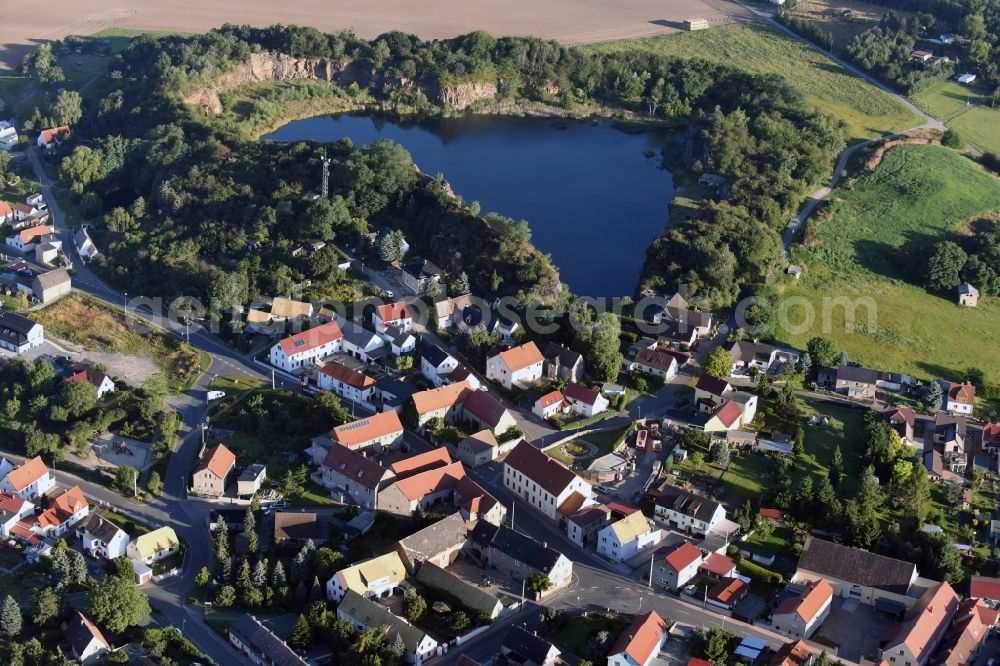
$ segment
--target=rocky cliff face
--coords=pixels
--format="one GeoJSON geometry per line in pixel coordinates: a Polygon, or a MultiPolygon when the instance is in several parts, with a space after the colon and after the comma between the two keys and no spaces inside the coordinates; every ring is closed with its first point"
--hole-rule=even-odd
{"type": "MultiPolygon", "coordinates": [[[[234,69],[221,76],[210,85],[193,90],[185,99],[186,103],[199,106],[208,114],[219,114],[222,110],[219,93],[236,88],[246,83],[303,79],[333,82],[343,85],[354,83],[367,87],[388,85],[403,89],[412,87],[414,82],[403,79],[390,79],[379,73],[373,76],[356,63],[315,58],[294,58],[288,54],[252,53],[247,61],[236,65],[234,69]]],[[[479,100],[496,98],[497,86],[493,83],[464,83],[435,90],[423,90],[430,100],[461,110],[466,109],[479,100]]]]}

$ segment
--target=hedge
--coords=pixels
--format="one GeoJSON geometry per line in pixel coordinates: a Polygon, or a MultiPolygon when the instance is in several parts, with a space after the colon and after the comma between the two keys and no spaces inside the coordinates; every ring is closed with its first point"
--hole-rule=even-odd
{"type": "Polygon", "coordinates": [[[737,568],[739,572],[749,577],[753,581],[768,584],[781,584],[785,582],[782,574],[771,570],[757,564],[747,559],[742,559],[737,563],[737,568]]]}

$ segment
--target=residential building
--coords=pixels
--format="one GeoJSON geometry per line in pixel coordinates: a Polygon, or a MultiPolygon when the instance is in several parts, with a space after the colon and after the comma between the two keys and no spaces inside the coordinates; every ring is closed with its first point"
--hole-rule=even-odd
{"type": "Polygon", "coordinates": [[[455,445],[449,445],[448,449],[456,459],[461,460],[467,467],[474,468],[487,464],[499,456],[499,445],[491,430],[484,429],[465,438],[455,445]]]}
{"type": "MultiPolygon", "coordinates": [[[[43,225],[39,225],[25,228],[23,228],[15,234],[6,238],[6,245],[15,249],[22,253],[33,249],[34,245],[55,233],[54,227],[43,225]]],[[[16,216],[18,212],[16,206],[14,210],[16,216]]]]}
{"type": "Polygon", "coordinates": [[[288,298],[279,296],[272,299],[269,315],[269,320],[280,322],[311,318],[315,312],[312,304],[307,302],[298,301],[288,298]]]}
{"type": "Polygon", "coordinates": [[[336,361],[332,361],[323,365],[317,373],[317,385],[320,390],[331,391],[348,400],[367,404],[371,403],[375,385],[374,379],[359,371],[348,367],[336,361]]]}
{"type": "Polygon", "coordinates": [[[417,343],[417,339],[414,333],[403,331],[397,327],[389,325],[381,335],[388,343],[393,356],[398,356],[415,351],[417,343]]]}
{"type": "Polygon", "coordinates": [[[66,268],[58,268],[44,273],[38,274],[33,278],[32,287],[35,296],[41,303],[49,303],[69,293],[72,289],[71,278],[66,268]]]}
{"type": "Polygon", "coordinates": [[[471,522],[481,520],[499,525],[504,521],[507,514],[506,507],[501,503],[490,493],[468,476],[463,476],[455,486],[453,500],[464,520],[471,522]]]}
{"type": "Polygon", "coordinates": [[[398,414],[394,410],[390,410],[335,427],[330,433],[332,442],[355,451],[370,448],[377,451],[398,447],[403,438],[404,430],[398,414]]]}
{"type": "Polygon", "coordinates": [[[370,598],[380,598],[391,594],[405,578],[406,570],[398,553],[394,551],[384,555],[366,560],[336,572],[327,583],[327,599],[339,603],[348,591],[370,598]]]}
{"type": "Polygon", "coordinates": [[[317,514],[312,512],[285,512],[279,511],[274,513],[274,521],[273,538],[275,543],[298,542],[304,542],[308,540],[321,540],[323,536],[323,531],[317,514]]]}
{"type": "Polygon", "coordinates": [[[972,575],[970,581],[970,593],[971,597],[980,598],[984,599],[994,606],[1000,606],[1000,578],[989,577],[978,575],[972,575]]]}
{"type": "Polygon", "coordinates": [[[610,511],[604,504],[592,504],[567,518],[567,534],[572,541],[582,547],[588,548],[597,544],[598,533],[610,522],[610,511]]]}
{"type": "Polygon", "coordinates": [[[737,567],[735,562],[728,557],[719,553],[713,552],[707,556],[700,566],[700,572],[711,578],[720,579],[731,578],[737,576],[737,567]]]}
{"type": "Polygon", "coordinates": [[[516,579],[529,580],[539,573],[547,575],[552,585],[542,596],[548,596],[568,585],[571,581],[573,563],[565,556],[552,548],[508,527],[495,525],[485,521],[478,521],[471,532],[465,550],[481,565],[495,568],[516,579]]]}
{"type": "Polygon", "coordinates": [[[961,601],[948,630],[938,647],[932,661],[943,666],[972,666],[976,660],[995,626],[998,614],[997,610],[989,607],[982,599],[970,598],[961,601]]]}
{"type": "Polygon", "coordinates": [[[608,408],[609,402],[598,391],[574,382],[568,382],[564,390],[565,400],[573,411],[583,417],[592,417],[603,412],[608,408]]]}
{"type": "Polygon", "coordinates": [[[262,666],[310,666],[308,662],[299,655],[284,641],[252,615],[244,614],[238,617],[227,626],[227,635],[230,642],[235,648],[247,656],[252,663],[262,666]]]}
{"type": "Polygon", "coordinates": [[[372,317],[372,323],[377,333],[384,333],[388,327],[395,327],[401,332],[408,332],[412,330],[413,326],[412,313],[408,304],[402,301],[385,304],[376,307],[372,317]]]}
{"type": "Polygon", "coordinates": [[[54,151],[69,135],[70,129],[68,126],[61,126],[42,130],[37,139],[37,146],[44,149],[48,152],[54,151]]]}
{"type": "Polygon", "coordinates": [[[724,400],[723,396],[732,391],[732,387],[728,381],[724,379],[717,378],[706,373],[702,373],[699,378],[695,386],[695,392],[694,401],[700,411],[707,413],[712,413],[722,406],[724,400]]]}
{"type": "Polygon", "coordinates": [[[178,552],[180,543],[174,530],[168,526],[164,526],[135,538],[127,545],[126,554],[131,559],[148,565],[168,557],[178,552]]]}
{"type": "Polygon", "coordinates": [[[798,354],[792,351],[781,349],[768,344],[744,340],[735,342],[730,351],[732,362],[731,377],[749,377],[750,368],[755,367],[762,371],[773,373],[778,369],[793,366],[798,360],[798,354]]]}
{"type": "Polygon", "coordinates": [[[678,369],[678,363],[676,355],[669,350],[655,346],[651,348],[642,347],[638,350],[634,359],[634,369],[647,374],[661,377],[666,380],[670,380],[676,373],[678,369]]]}
{"type": "Polygon", "coordinates": [[[114,392],[115,388],[114,383],[107,375],[89,366],[78,363],[72,367],[72,374],[65,377],[64,382],[68,383],[78,381],[84,381],[89,383],[95,387],[98,399],[102,398],[109,393],[114,392]]]}
{"type": "Polygon", "coordinates": [[[4,121],[0,121],[0,150],[10,151],[14,149],[19,139],[16,128],[10,122],[4,121]]]}
{"type": "Polygon", "coordinates": [[[557,381],[564,379],[573,382],[583,381],[585,366],[582,354],[547,340],[541,345],[540,350],[544,358],[544,374],[546,378],[557,381]]]}
{"type": "Polygon", "coordinates": [[[339,489],[354,503],[369,509],[377,508],[378,491],[395,477],[392,472],[383,468],[379,464],[359,453],[340,445],[334,444],[328,449],[320,468],[320,484],[329,489],[339,489]]]}
{"type": "Polygon", "coordinates": [[[772,614],[771,622],[774,630],[785,634],[792,638],[809,638],[823,622],[829,614],[833,596],[833,589],[823,578],[811,582],[795,596],[786,597],[775,608],[772,614]]]}
{"type": "Polygon", "coordinates": [[[7,311],[0,311],[0,347],[19,354],[39,346],[44,342],[44,332],[42,324],[34,321],[22,315],[7,311]]]}
{"type": "Polygon", "coordinates": [[[34,515],[35,509],[34,505],[17,496],[4,492],[0,493],[0,536],[7,537],[11,536],[12,530],[17,523],[23,518],[34,515]]]}
{"type": "Polygon", "coordinates": [[[89,504],[87,500],[79,486],[74,486],[54,498],[48,508],[36,516],[33,528],[36,533],[42,536],[53,538],[60,537],[89,514],[89,504]]]}
{"type": "Polygon", "coordinates": [[[818,385],[827,386],[837,392],[854,399],[869,401],[874,400],[879,373],[875,370],[867,368],[847,365],[840,365],[836,368],[821,370],[818,376],[818,385]]]}
{"type": "Polygon", "coordinates": [[[269,360],[272,365],[287,372],[301,371],[316,362],[331,355],[340,350],[343,333],[337,321],[332,321],[282,339],[271,348],[269,355],[269,360]]]}
{"type": "Polygon", "coordinates": [[[466,475],[461,462],[455,462],[446,466],[427,470],[403,479],[398,479],[378,493],[378,509],[398,515],[409,516],[419,507],[425,510],[433,506],[451,501],[457,482],[466,475]]]}
{"type": "Polygon", "coordinates": [[[668,486],[655,500],[654,515],[663,519],[673,528],[686,533],[704,536],[710,532],[726,518],[726,512],[720,503],[674,486],[668,486]]]}
{"type": "Polygon", "coordinates": [[[736,430],[746,425],[743,409],[741,404],[734,400],[726,400],[706,421],[703,429],[707,432],[711,432],[715,433],[736,430]]]}
{"type": "Polygon", "coordinates": [[[786,643],[773,654],[770,662],[770,666],[811,666],[815,660],[815,655],[806,643],[801,640],[786,643]]]}
{"type": "Polygon", "coordinates": [[[677,590],[683,587],[698,574],[699,568],[704,558],[703,552],[689,541],[685,540],[677,544],[657,551],[657,562],[654,575],[656,584],[665,587],[670,590],[677,590]]]}
{"type": "Polygon", "coordinates": [[[266,465],[255,463],[246,467],[237,478],[237,496],[242,497],[251,497],[259,491],[266,476],[266,465]]]}
{"type": "Polygon", "coordinates": [[[608,666],[649,666],[661,651],[668,637],[668,625],[656,611],[648,611],[647,613],[637,616],[628,629],[620,635],[608,653],[608,666]]]}
{"type": "Polygon", "coordinates": [[[125,531],[99,514],[90,514],[86,519],[76,525],[75,532],[82,541],[84,550],[92,557],[96,558],[101,557],[109,560],[125,556],[130,538],[125,531]]]}
{"type": "Polygon", "coordinates": [[[428,421],[435,418],[441,418],[444,422],[454,423],[460,416],[465,392],[469,390],[469,385],[466,381],[453,384],[449,384],[436,388],[414,393],[411,397],[418,419],[418,425],[422,426],[428,421]]]}
{"type": "Polygon", "coordinates": [[[553,390],[539,397],[535,402],[532,409],[532,413],[543,419],[547,419],[559,414],[563,414],[569,411],[569,406],[563,393],[558,390],[553,390]]]}
{"type": "Polygon", "coordinates": [[[822,578],[828,582],[837,596],[856,600],[871,605],[879,605],[880,600],[884,600],[880,607],[896,607],[900,604],[908,609],[916,601],[909,593],[918,576],[916,565],[911,563],[809,536],[805,541],[793,582],[804,583],[822,578]]]}
{"type": "Polygon", "coordinates": [[[653,313],[652,318],[653,323],[671,324],[685,332],[689,331],[696,337],[705,337],[711,332],[713,317],[712,313],[698,310],[691,309],[690,304],[686,298],[678,292],[674,294],[666,301],[661,310],[653,313]]]}
{"type": "Polygon", "coordinates": [[[99,628],[79,611],[75,611],[69,620],[62,624],[63,634],[70,647],[69,656],[75,661],[85,666],[89,666],[102,662],[110,651],[111,647],[99,628]]]}
{"type": "Polygon", "coordinates": [[[947,582],[941,582],[925,591],[913,607],[908,610],[902,625],[892,638],[883,644],[881,651],[882,659],[896,666],[905,666],[908,662],[912,666],[926,666],[948,631],[959,606],[959,598],[947,582]]]}
{"type": "Polygon", "coordinates": [[[901,405],[886,409],[882,414],[883,422],[898,433],[901,439],[908,444],[915,444],[914,431],[914,427],[916,419],[916,413],[909,405],[901,405]]]}
{"type": "Polygon", "coordinates": [[[437,301],[434,305],[434,314],[436,327],[439,331],[453,328],[461,324],[473,325],[481,321],[483,314],[482,309],[473,303],[473,296],[467,294],[437,301]]]}
{"type": "Polygon", "coordinates": [[[343,318],[336,319],[342,331],[341,349],[344,353],[364,363],[369,363],[385,354],[385,342],[378,334],[350,321],[343,318]]]}
{"type": "Polygon", "coordinates": [[[389,465],[389,469],[395,476],[397,480],[413,476],[426,471],[443,467],[450,465],[453,461],[447,449],[439,447],[406,458],[395,462],[389,465]]]}
{"type": "Polygon", "coordinates": [[[739,577],[727,577],[718,580],[717,582],[706,590],[704,598],[707,603],[713,606],[727,610],[731,610],[748,595],[750,587],[749,584],[739,577]]]}
{"type": "Polygon", "coordinates": [[[87,227],[81,226],[79,230],[74,235],[74,243],[81,259],[86,263],[92,261],[99,253],[89,234],[87,227]]]}
{"type": "Polygon", "coordinates": [[[394,644],[398,636],[404,647],[404,658],[407,663],[419,666],[426,660],[438,653],[438,643],[425,632],[393,614],[386,608],[351,590],[347,592],[337,608],[337,616],[348,619],[358,633],[371,626],[382,627],[389,645],[394,644]]]}
{"type": "Polygon", "coordinates": [[[592,495],[591,485],[560,462],[546,455],[536,447],[525,440],[520,440],[504,461],[504,486],[524,501],[551,519],[557,521],[578,511],[589,501],[592,495]],[[568,506],[576,504],[573,510],[569,511],[568,506]],[[582,497],[582,501],[577,501],[574,496],[582,497]]]}
{"type": "Polygon", "coordinates": [[[473,611],[481,613],[492,620],[499,616],[503,609],[503,604],[499,599],[480,588],[449,572],[434,562],[425,562],[419,566],[416,578],[420,583],[431,588],[442,591],[453,598],[461,600],[462,604],[473,611]]]}
{"type": "Polygon", "coordinates": [[[512,413],[504,407],[499,400],[486,391],[476,390],[466,390],[462,395],[461,421],[470,425],[473,430],[488,430],[496,436],[501,436],[513,428],[517,428],[517,423],[512,413]]]}
{"type": "Polygon", "coordinates": [[[454,513],[400,540],[396,546],[396,550],[407,572],[411,574],[429,563],[443,568],[449,566],[455,562],[468,537],[468,525],[459,513],[454,513]]]}
{"type": "Polygon", "coordinates": [[[606,526],[598,533],[597,552],[615,562],[621,562],[632,557],[641,551],[658,544],[662,538],[662,530],[651,527],[645,516],[640,512],[636,512],[606,526]]]}
{"type": "Polygon", "coordinates": [[[974,385],[966,381],[961,384],[951,383],[948,387],[945,399],[945,411],[954,414],[972,415],[976,394],[976,389],[974,385]]]}
{"type": "Polygon", "coordinates": [[[537,636],[537,632],[530,632],[515,623],[508,631],[500,645],[499,653],[503,663],[514,664],[521,666],[554,666],[560,662],[561,651],[549,642],[537,636]]]}
{"type": "Polygon", "coordinates": [[[47,494],[55,485],[55,479],[51,472],[42,460],[40,456],[36,456],[14,469],[10,469],[0,481],[0,492],[16,495],[25,501],[33,501],[47,494]]]}
{"type": "Polygon", "coordinates": [[[442,270],[430,261],[424,260],[417,260],[406,263],[397,270],[397,279],[412,293],[418,296],[423,295],[432,282],[437,282],[442,274],[442,270]]]}
{"type": "Polygon", "coordinates": [[[486,366],[486,379],[496,381],[506,388],[511,389],[516,386],[523,387],[541,378],[544,364],[544,358],[534,342],[529,342],[499,353],[487,359],[486,366]]]}
{"type": "Polygon", "coordinates": [[[227,480],[235,468],[236,462],[236,456],[226,447],[221,443],[207,451],[193,471],[192,478],[192,492],[201,495],[213,497],[221,497],[225,492],[227,480]]]}
{"type": "Polygon", "coordinates": [[[421,351],[421,359],[420,366],[421,374],[438,387],[451,383],[447,378],[449,373],[456,369],[459,365],[458,360],[438,345],[430,344],[421,351]]]}
{"type": "Polygon", "coordinates": [[[961,283],[958,288],[958,302],[961,306],[974,308],[977,307],[979,298],[979,289],[968,283],[961,283]]]}

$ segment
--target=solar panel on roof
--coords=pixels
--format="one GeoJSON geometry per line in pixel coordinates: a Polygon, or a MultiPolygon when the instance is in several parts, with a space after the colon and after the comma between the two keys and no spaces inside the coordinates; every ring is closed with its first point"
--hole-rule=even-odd
{"type": "Polygon", "coordinates": [[[303,339],[299,339],[294,342],[294,346],[297,347],[303,346],[305,344],[305,340],[303,339]]]}

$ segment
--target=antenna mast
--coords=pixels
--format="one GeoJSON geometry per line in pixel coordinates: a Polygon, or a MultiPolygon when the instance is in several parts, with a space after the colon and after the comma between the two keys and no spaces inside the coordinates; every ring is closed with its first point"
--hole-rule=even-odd
{"type": "Polygon", "coordinates": [[[324,148],[322,160],[322,198],[327,199],[329,192],[329,168],[330,160],[327,156],[324,148]]]}

